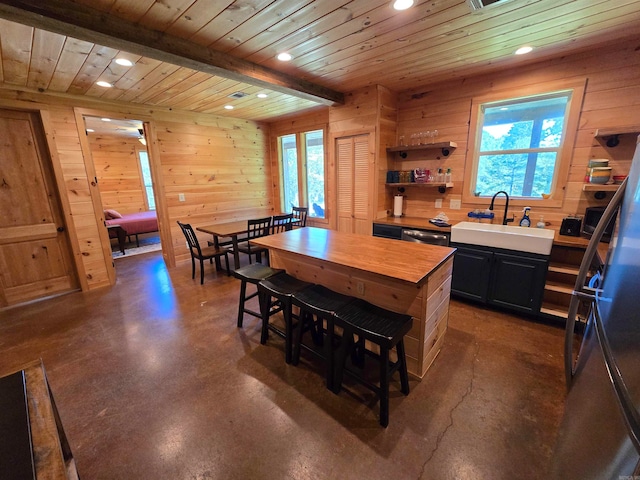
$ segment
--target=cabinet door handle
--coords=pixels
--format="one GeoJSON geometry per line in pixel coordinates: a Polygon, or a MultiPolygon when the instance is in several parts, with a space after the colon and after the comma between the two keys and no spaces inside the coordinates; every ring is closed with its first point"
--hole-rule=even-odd
{"type": "Polygon", "coordinates": [[[62,226],[56,228],[57,232],[60,232],[61,233],[65,231],[65,228],[62,226]]]}

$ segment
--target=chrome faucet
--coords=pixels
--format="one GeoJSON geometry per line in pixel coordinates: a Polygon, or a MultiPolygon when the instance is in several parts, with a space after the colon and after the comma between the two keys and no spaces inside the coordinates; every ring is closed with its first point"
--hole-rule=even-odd
{"type": "Polygon", "coordinates": [[[514,222],[515,216],[511,216],[513,217],[509,219],[507,219],[507,214],[509,203],[509,196],[506,191],[498,191],[493,195],[489,208],[489,210],[493,211],[495,198],[500,194],[504,194],[506,198],[506,201],[503,219],[502,225],[506,225],[510,222],[514,222]]]}

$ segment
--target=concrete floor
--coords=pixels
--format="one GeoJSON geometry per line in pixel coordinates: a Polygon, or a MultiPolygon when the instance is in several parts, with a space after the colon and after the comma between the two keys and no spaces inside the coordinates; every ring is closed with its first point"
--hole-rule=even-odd
{"type": "Polygon", "coordinates": [[[239,280],[215,273],[208,264],[204,285],[191,280],[190,264],[167,271],[159,252],[115,260],[118,280],[114,288],[86,294],[76,293],[0,312],[0,373],[18,369],[26,362],[42,357],[81,478],[86,479],[442,479],[544,479],[563,408],[562,328],[452,301],[445,345],[423,381],[411,380],[411,394],[406,398],[399,393],[399,381],[391,385],[390,424],[386,430],[378,425],[378,407],[369,392],[354,385],[336,396],[324,387],[320,363],[308,355],[296,368],[284,363],[282,339],[272,335],[266,347],[259,344],[259,321],[247,316],[244,329],[235,327],[239,280]]]}

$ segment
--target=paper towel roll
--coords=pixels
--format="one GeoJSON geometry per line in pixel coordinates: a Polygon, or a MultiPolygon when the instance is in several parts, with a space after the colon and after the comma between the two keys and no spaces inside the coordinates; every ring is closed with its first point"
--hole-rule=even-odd
{"type": "Polygon", "coordinates": [[[394,201],[393,216],[396,217],[401,217],[402,215],[403,200],[403,196],[401,195],[397,195],[394,197],[394,201]]]}

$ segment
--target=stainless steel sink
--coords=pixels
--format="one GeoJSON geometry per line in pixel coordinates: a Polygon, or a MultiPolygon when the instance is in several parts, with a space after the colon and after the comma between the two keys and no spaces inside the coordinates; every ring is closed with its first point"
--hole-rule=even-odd
{"type": "Polygon", "coordinates": [[[470,222],[461,222],[451,227],[451,242],[485,246],[546,255],[550,254],[554,236],[554,230],[504,225],[500,225],[470,222]]]}

